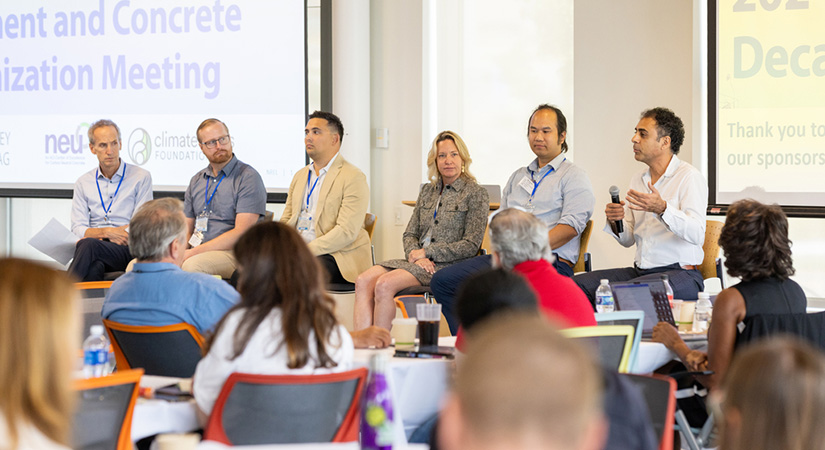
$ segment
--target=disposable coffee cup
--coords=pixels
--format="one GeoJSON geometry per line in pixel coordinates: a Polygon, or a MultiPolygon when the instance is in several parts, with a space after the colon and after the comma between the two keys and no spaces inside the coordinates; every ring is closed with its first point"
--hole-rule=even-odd
{"type": "Polygon", "coordinates": [[[683,301],[680,312],[679,331],[692,331],[693,320],[694,316],[695,307],[696,301],[683,301]]]}
{"type": "Polygon", "coordinates": [[[416,308],[418,324],[418,328],[419,342],[420,346],[433,346],[438,345],[439,330],[441,314],[441,304],[417,304],[416,308]]]}
{"type": "Polygon", "coordinates": [[[416,318],[397,318],[392,321],[391,335],[395,342],[395,346],[409,346],[414,345],[418,322],[416,318]]]}
{"type": "Polygon", "coordinates": [[[681,308],[684,300],[674,299],[672,302],[672,312],[675,324],[678,328],[681,320],[681,308]]]}
{"type": "Polygon", "coordinates": [[[179,434],[171,433],[169,434],[161,434],[156,437],[151,447],[152,450],[195,450],[200,440],[200,435],[196,433],[179,434]]]}

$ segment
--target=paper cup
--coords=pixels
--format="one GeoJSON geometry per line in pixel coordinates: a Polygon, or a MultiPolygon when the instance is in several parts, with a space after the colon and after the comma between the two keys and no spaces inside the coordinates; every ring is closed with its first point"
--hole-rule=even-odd
{"type": "Polygon", "coordinates": [[[682,331],[692,331],[693,320],[694,316],[695,307],[696,301],[684,301],[682,304],[680,313],[679,330],[682,331]]]}
{"type": "Polygon", "coordinates": [[[684,300],[673,299],[672,302],[672,312],[675,324],[678,328],[681,320],[681,308],[684,300]]]}
{"type": "Polygon", "coordinates": [[[395,341],[395,345],[414,345],[418,321],[414,318],[397,318],[392,321],[391,335],[395,341]]]}

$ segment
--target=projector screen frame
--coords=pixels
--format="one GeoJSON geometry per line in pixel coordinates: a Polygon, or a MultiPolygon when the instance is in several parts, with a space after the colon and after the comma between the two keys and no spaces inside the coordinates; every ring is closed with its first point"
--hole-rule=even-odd
{"type": "MultiPolygon", "coordinates": [[[[717,198],[718,185],[717,181],[718,173],[717,164],[718,138],[717,117],[718,95],[718,73],[717,60],[718,0],[707,0],[706,21],[707,37],[707,107],[708,153],[707,157],[708,171],[709,194],[707,214],[724,216],[731,204],[719,202],[717,198]]],[[[814,218],[825,218],[825,207],[780,205],[787,217],[814,218]]]]}
{"type": "MultiPolygon", "coordinates": [[[[320,18],[320,54],[321,58],[320,85],[319,101],[321,110],[331,111],[332,87],[332,0],[319,0],[320,18]]],[[[58,199],[72,199],[74,189],[45,188],[0,188],[0,198],[58,199]]],[[[310,88],[309,81],[310,77],[309,68],[309,29],[308,25],[309,7],[309,0],[303,0],[304,18],[304,105],[304,116],[309,117],[310,100],[309,95],[310,88]]],[[[267,192],[267,203],[285,203],[287,196],[286,188],[267,192]]],[[[154,198],[174,197],[183,200],[185,191],[153,190],[154,198]]],[[[305,153],[305,164],[309,164],[309,157],[305,153]]]]}

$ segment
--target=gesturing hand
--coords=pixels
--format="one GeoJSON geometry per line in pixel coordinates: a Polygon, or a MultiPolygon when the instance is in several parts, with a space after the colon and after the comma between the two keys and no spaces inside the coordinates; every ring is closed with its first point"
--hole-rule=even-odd
{"type": "Polygon", "coordinates": [[[630,208],[634,210],[652,212],[657,214],[661,214],[665,211],[667,204],[652,184],[648,182],[648,185],[652,192],[650,193],[644,193],[630,189],[627,193],[626,199],[630,204],[630,208]]]}

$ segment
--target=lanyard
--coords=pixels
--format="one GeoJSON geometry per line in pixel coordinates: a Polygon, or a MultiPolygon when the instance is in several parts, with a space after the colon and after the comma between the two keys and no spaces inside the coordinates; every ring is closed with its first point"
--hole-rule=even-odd
{"type": "MultiPolygon", "coordinates": [[[[534,172],[531,171],[531,179],[534,183],[534,187],[530,196],[530,200],[532,203],[532,200],[535,194],[538,187],[547,176],[551,173],[555,171],[555,167],[551,167],[540,179],[537,183],[533,178],[534,172]]],[[[562,162],[566,161],[565,157],[562,162]]]]}
{"type": "Polygon", "coordinates": [[[320,174],[310,188],[310,181],[312,173],[312,172],[311,168],[308,172],[307,186],[308,190],[306,202],[306,210],[309,211],[309,208],[310,198],[320,178],[320,174]]]}
{"type": "Polygon", "coordinates": [[[207,178],[205,193],[205,206],[204,210],[205,212],[208,208],[220,184],[225,177],[225,172],[218,181],[210,197],[208,194],[209,184],[210,177],[207,178]]]}
{"type": "Polygon", "coordinates": [[[95,178],[101,204],[104,211],[104,216],[107,223],[108,221],[108,215],[111,208],[119,190],[125,177],[126,168],[124,164],[123,172],[115,192],[107,208],[104,202],[98,179],[99,175],[99,171],[97,168],[96,171],[95,178]]]}

